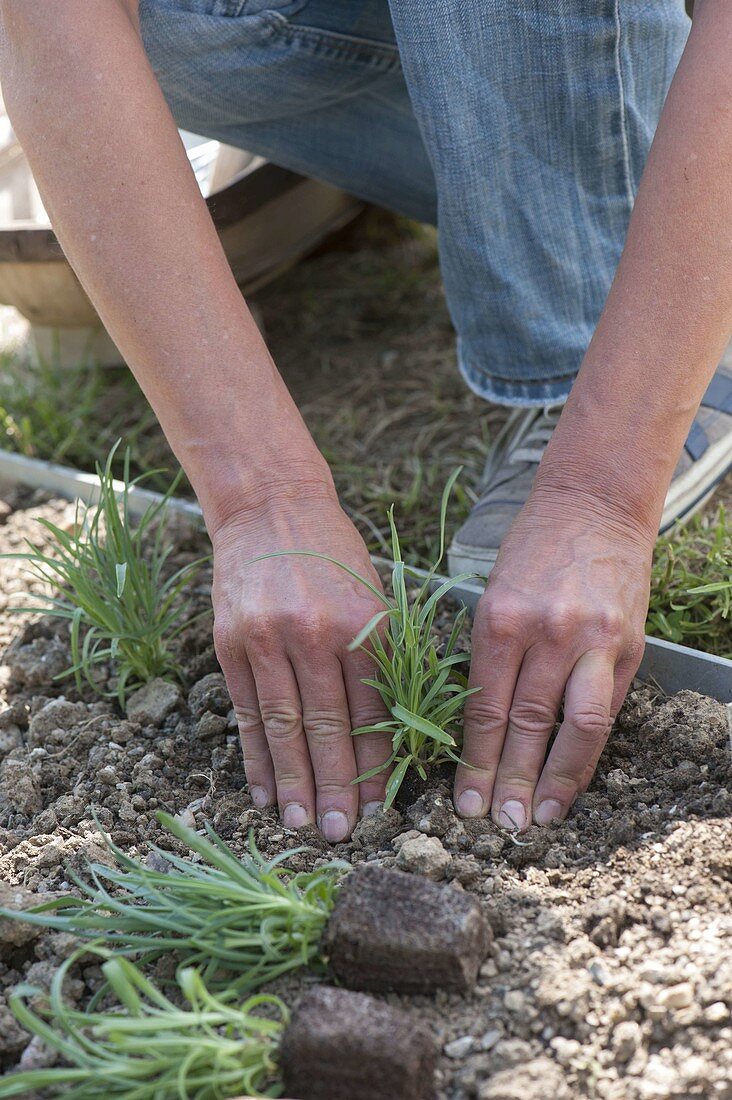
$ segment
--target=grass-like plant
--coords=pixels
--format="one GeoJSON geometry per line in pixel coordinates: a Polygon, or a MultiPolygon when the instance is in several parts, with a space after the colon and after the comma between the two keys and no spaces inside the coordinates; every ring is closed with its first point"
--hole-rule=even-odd
{"type": "Polygon", "coordinates": [[[263,556],[267,558],[290,555],[316,557],[336,565],[366,587],[383,606],[350,643],[350,649],[363,648],[376,666],[376,676],[362,681],[379,693],[389,714],[386,719],[352,730],[354,736],[377,732],[390,734],[392,750],[388,760],[358,777],[357,783],[392,768],[386,786],[385,810],[392,805],[409,769],[414,769],[421,779],[426,779],[428,769],[450,761],[458,763],[464,702],[478,688],[469,688],[467,678],[458,668],[470,660],[470,654],[456,649],[467,611],[464,606],[455,616],[452,629],[444,647],[432,629],[439,602],[457,585],[477,577],[474,573],[464,573],[436,584],[436,575],[444,556],[447,504],[460,471],[460,467],[452,473],[443,490],[439,516],[439,544],[437,558],[425,574],[404,562],[392,505],[387,512],[391,538],[391,595],[386,595],[370,581],[336,559],[313,551],[285,551],[263,556]]]}
{"type": "Polygon", "coordinates": [[[54,546],[48,554],[29,541],[29,551],[8,556],[26,561],[35,577],[56,590],[55,594],[39,595],[40,604],[15,610],[47,614],[70,621],[72,666],[60,676],[74,675],[80,689],[84,680],[101,692],[94,668],[113,661],[117,678],[117,697],[122,705],[128,692],[155,677],[179,678],[180,670],[170,644],[197,616],[190,615],[190,603],[182,595],[204,559],[190,563],[165,578],[166,564],[173,546],[165,544],[165,512],[178,481],[133,524],[130,512],[129,491],[143,479],[130,477],[130,451],[125,451],[122,490],[116,486],[112,470],[118,444],[114,444],[103,467],[96,465],[100,485],[98,501],[89,505],[78,504],[74,526],[70,532],[43,518],[37,520],[51,537],[54,546]]]}
{"type": "Polygon", "coordinates": [[[105,1100],[109,1097],[123,1097],[129,1100],[220,1100],[235,1096],[276,1097],[282,1094],[277,1078],[276,1049],[289,1014],[280,999],[260,994],[238,1004],[231,998],[215,997],[193,967],[180,970],[175,1001],[166,996],[126,958],[109,958],[101,965],[107,988],[119,1002],[113,1009],[81,1011],[64,1002],[62,983],[79,953],[68,958],[53,977],[47,1013],[32,1009],[28,1001],[46,998],[42,990],[22,984],[11,993],[10,1004],[18,1022],[63,1058],[64,1065],[6,1074],[0,1081],[0,1098],[36,1095],[64,1096],[68,1100],[105,1100]]]}
{"type": "Polygon", "coordinates": [[[694,647],[732,659],[732,517],[721,504],[714,517],[698,516],[673,532],[672,536],[659,539],[656,547],[652,576],[651,601],[646,629],[650,633],[677,643],[694,647]]]}
{"type": "Polygon", "coordinates": [[[319,943],[337,895],[340,878],[348,865],[333,861],[311,872],[291,872],[285,863],[295,852],[291,850],[266,861],[250,836],[249,854],[240,860],[209,826],[207,838],[160,811],[157,818],[169,832],[188,846],[198,859],[183,858],[153,846],[158,865],[169,869],[158,870],[128,856],[107,840],[119,867],[93,864],[89,867],[90,883],[73,876],[84,897],[61,898],[20,913],[4,910],[2,915],[103,943],[110,950],[149,961],[169,951],[175,951],[181,966],[198,966],[209,986],[248,993],[286,972],[301,967],[317,967],[320,960],[319,943]]]}

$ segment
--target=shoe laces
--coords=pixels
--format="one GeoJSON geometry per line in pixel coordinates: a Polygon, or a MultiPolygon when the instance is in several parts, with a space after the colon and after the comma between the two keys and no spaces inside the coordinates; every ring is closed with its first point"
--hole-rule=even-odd
{"type": "Polygon", "coordinates": [[[531,407],[527,409],[519,408],[513,410],[495,438],[489,449],[480,483],[481,494],[487,492],[493,485],[500,471],[509,466],[528,463],[537,464],[541,461],[552,434],[558,423],[562,408],[559,404],[542,408],[531,407]]]}

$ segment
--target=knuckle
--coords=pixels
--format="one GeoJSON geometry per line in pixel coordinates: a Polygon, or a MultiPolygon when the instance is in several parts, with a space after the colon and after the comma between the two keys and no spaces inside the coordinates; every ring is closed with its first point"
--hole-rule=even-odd
{"type": "Polygon", "coordinates": [[[511,728],[525,738],[531,738],[546,737],[553,727],[556,721],[556,713],[553,707],[543,702],[536,700],[518,700],[513,703],[509,713],[509,721],[511,728]]]}
{"type": "Polygon", "coordinates": [[[303,718],[303,725],[308,738],[315,742],[329,742],[337,738],[350,733],[350,723],[343,714],[335,710],[331,711],[319,710],[321,711],[305,711],[303,718]]]}
{"type": "Polygon", "coordinates": [[[261,711],[262,720],[268,740],[280,742],[291,742],[299,736],[302,726],[301,715],[295,707],[287,704],[271,705],[261,704],[261,711]]]}
{"type": "Polygon", "coordinates": [[[584,618],[583,611],[578,607],[568,602],[556,601],[544,618],[544,633],[551,642],[563,642],[575,632],[582,625],[584,618]]]}
{"type": "Polygon", "coordinates": [[[216,653],[222,666],[230,663],[240,657],[243,651],[243,643],[241,635],[232,629],[231,624],[216,619],[213,626],[213,640],[216,653]]]}
{"type": "Polygon", "coordinates": [[[262,727],[262,718],[258,708],[246,706],[235,706],[234,711],[238,727],[242,736],[260,731],[262,727]]]}
{"type": "Polygon", "coordinates": [[[608,731],[610,724],[610,713],[607,707],[598,703],[585,703],[573,709],[568,716],[570,722],[574,730],[582,741],[594,743],[604,738],[608,731]]]}
{"type": "Polygon", "coordinates": [[[625,624],[625,616],[619,607],[615,605],[605,605],[595,612],[595,620],[596,628],[604,635],[613,641],[619,641],[622,637],[625,624]]]}
{"type": "Polygon", "coordinates": [[[508,711],[503,705],[489,698],[483,698],[483,692],[470,697],[466,703],[465,713],[473,728],[485,733],[499,732],[505,727],[508,721],[508,711]]]}
{"type": "Polygon", "coordinates": [[[482,629],[490,641],[500,644],[513,642],[522,632],[522,617],[521,610],[514,600],[505,596],[494,597],[486,596],[480,604],[480,621],[482,629]]]}

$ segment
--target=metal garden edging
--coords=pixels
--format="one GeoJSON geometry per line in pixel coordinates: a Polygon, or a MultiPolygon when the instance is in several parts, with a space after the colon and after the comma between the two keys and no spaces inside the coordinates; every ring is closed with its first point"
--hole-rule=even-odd
{"type": "MultiPolygon", "coordinates": [[[[655,683],[668,695],[687,688],[707,695],[727,704],[732,704],[732,661],[652,637],[646,637],[646,646],[638,677],[655,683]]],[[[66,467],[0,450],[0,483],[19,484],[52,492],[69,499],[80,498],[88,503],[98,498],[99,482],[96,475],[78,472],[66,467]]],[[[140,487],[134,487],[128,495],[131,512],[140,514],[150,504],[160,501],[162,495],[140,487]]],[[[193,521],[202,522],[202,513],[197,503],[175,498],[169,501],[170,510],[193,521]]],[[[453,594],[473,610],[482,592],[482,585],[465,583],[454,587],[453,594]]],[[[445,578],[438,576],[434,582],[436,587],[445,578]]],[[[384,559],[375,557],[373,562],[378,563],[384,559]]]]}

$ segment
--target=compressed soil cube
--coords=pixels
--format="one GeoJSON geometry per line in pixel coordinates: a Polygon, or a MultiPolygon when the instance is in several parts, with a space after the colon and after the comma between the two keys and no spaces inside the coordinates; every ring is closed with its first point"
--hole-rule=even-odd
{"type": "Polygon", "coordinates": [[[417,876],[367,865],[355,869],[345,881],[325,931],[322,946],[334,977],[350,988],[377,991],[395,990],[404,993],[433,993],[440,989],[465,992],[472,988],[491,939],[491,932],[477,899],[452,887],[437,884],[417,876]]]}
{"type": "Polygon", "coordinates": [[[427,1028],[415,1018],[361,993],[322,986],[313,989],[302,998],[281,1042],[279,1060],[286,1096],[306,1100],[435,1100],[434,1073],[437,1055],[436,1043],[427,1028]]]}

